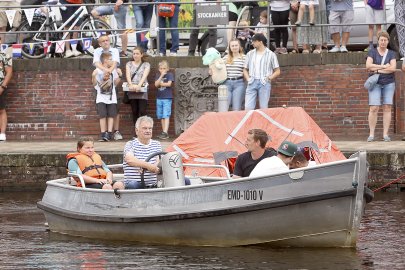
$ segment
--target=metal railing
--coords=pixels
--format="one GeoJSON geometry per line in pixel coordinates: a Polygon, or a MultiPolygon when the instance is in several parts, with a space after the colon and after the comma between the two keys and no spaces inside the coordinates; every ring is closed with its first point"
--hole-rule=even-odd
{"type": "MultiPolygon", "coordinates": [[[[78,30],[74,29],[68,30],[54,30],[48,27],[43,31],[6,31],[0,32],[0,34],[11,34],[15,35],[22,34],[45,33],[47,38],[45,42],[49,42],[49,35],[53,34],[71,32],[71,33],[78,32],[85,32],[85,30],[78,30]]],[[[259,1],[251,0],[238,0],[234,1],[230,0],[222,1],[213,1],[199,2],[195,3],[194,1],[170,2],[159,2],[147,3],[156,6],[159,4],[176,4],[180,5],[185,4],[191,4],[195,5],[204,4],[223,4],[239,2],[253,2],[257,3],[259,1]]],[[[157,49],[161,41],[159,39],[159,31],[182,30],[191,30],[202,29],[201,27],[170,27],[160,28],[156,25],[155,29],[157,33],[156,37],[157,49]]],[[[12,9],[21,10],[30,8],[55,7],[61,7],[61,4],[57,4],[34,5],[26,5],[19,7],[2,6],[0,3],[0,9],[12,9]]],[[[118,33],[117,36],[122,35],[121,31],[132,30],[136,33],[150,31],[151,27],[148,28],[130,28],[122,29],[112,28],[107,30],[109,31],[118,33]]],[[[86,6],[90,7],[99,6],[114,6],[115,3],[87,3],[83,4],[67,4],[62,6],[86,6]]],[[[268,28],[268,36],[270,36],[270,29],[278,28],[305,27],[314,27],[309,25],[302,25],[298,26],[287,24],[289,25],[276,25],[272,24],[264,27],[268,28]]],[[[368,23],[331,24],[316,24],[317,27],[342,26],[368,26],[368,23]]],[[[203,26],[204,29],[241,29],[245,27],[224,25],[222,26],[203,26]]],[[[397,22],[387,22],[386,17],[386,10],[385,8],[384,17],[384,22],[380,25],[399,25],[405,28],[405,25],[397,22]]],[[[137,5],[144,6],[146,2],[135,2],[133,3],[123,3],[123,5],[133,6],[137,5]]],[[[49,11],[46,15],[47,24],[49,27],[49,11]]],[[[270,5],[267,3],[267,11],[270,16],[270,5]]],[[[89,17],[90,15],[91,11],[89,11],[89,17]]],[[[193,8],[194,12],[195,8],[193,8]]]]}

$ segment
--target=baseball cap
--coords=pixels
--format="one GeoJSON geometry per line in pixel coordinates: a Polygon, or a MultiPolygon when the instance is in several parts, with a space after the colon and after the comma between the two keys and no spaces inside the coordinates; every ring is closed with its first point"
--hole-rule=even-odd
{"type": "Polygon", "coordinates": [[[283,141],[279,147],[278,150],[278,152],[285,155],[286,156],[290,157],[294,156],[297,151],[297,145],[289,141],[283,141]]]}

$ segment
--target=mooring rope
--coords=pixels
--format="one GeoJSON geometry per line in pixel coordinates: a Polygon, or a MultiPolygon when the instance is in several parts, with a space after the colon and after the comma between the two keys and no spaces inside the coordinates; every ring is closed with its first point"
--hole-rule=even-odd
{"type": "Polygon", "coordinates": [[[402,175],[396,179],[378,188],[373,190],[373,192],[376,192],[392,184],[401,180],[405,178],[405,174],[402,175]]]}

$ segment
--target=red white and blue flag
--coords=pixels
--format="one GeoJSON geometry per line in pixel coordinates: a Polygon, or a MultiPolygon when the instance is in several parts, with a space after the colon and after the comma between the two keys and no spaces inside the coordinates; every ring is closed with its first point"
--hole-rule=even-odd
{"type": "Polygon", "coordinates": [[[21,58],[22,56],[22,45],[20,44],[13,44],[12,47],[12,56],[16,58],[21,58]]]}

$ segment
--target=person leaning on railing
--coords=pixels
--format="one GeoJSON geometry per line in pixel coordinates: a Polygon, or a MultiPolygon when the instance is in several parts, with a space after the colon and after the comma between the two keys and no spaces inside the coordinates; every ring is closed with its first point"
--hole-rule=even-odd
{"type": "MultiPolygon", "coordinates": [[[[18,9],[20,9],[20,5],[17,1],[11,0],[4,0],[0,1],[0,32],[6,32],[8,24],[9,24],[6,13],[2,10],[13,8],[18,9]]],[[[18,27],[20,23],[21,19],[21,15],[20,11],[17,11],[14,18],[12,27],[18,27]]],[[[0,39],[2,39],[4,44],[5,42],[5,36],[4,34],[0,34],[0,39]]]]}
{"type": "MultiPolygon", "coordinates": [[[[132,0],[131,3],[137,3],[132,5],[135,18],[136,22],[136,29],[149,29],[150,27],[153,11],[153,5],[150,0],[132,0]],[[141,2],[146,4],[144,4],[136,5],[141,2]]],[[[136,36],[137,46],[141,46],[144,51],[147,52],[148,48],[147,47],[148,42],[146,41],[142,41],[142,34],[137,32],[136,36]]],[[[146,34],[145,31],[144,34],[146,34]]]]}
{"type": "MultiPolygon", "coordinates": [[[[109,1],[109,3],[115,3],[115,5],[109,5],[99,6],[95,8],[91,11],[92,16],[96,17],[94,18],[98,18],[101,16],[107,15],[111,15],[113,14],[116,20],[118,29],[126,29],[126,16],[128,8],[129,7],[123,3],[128,3],[128,0],[116,0],[114,1],[109,1]]],[[[128,37],[125,31],[121,31],[122,36],[121,34],[122,49],[120,53],[121,58],[122,57],[128,57],[127,53],[128,37]]]]}
{"type": "MultiPolygon", "coordinates": [[[[65,9],[61,9],[61,14],[63,22],[65,22],[81,7],[79,6],[67,6],[70,4],[82,4],[84,0],[59,0],[62,5],[67,5],[65,9]]],[[[81,55],[81,54],[82,53],[77,50],[77,44],[72,44],[72,47],[69,41],[66,41],[65,44],[66,51],[65,52],[65,58],[68,58],[81,55]]],[[[66,25],[65,30],[68,30],[71,25],[74,21],[75,20],[72,20],[66,25]]],[[[78,32],[74,32],[72,35],[72,39],[77,39],[78,35],[78,32]]],[[[74,30],[78,30],[80,26],[76,26],[75,25],[74,30]]],[[[79,21],[77,25],[80,25],[80,21],[79,21]]]]}

